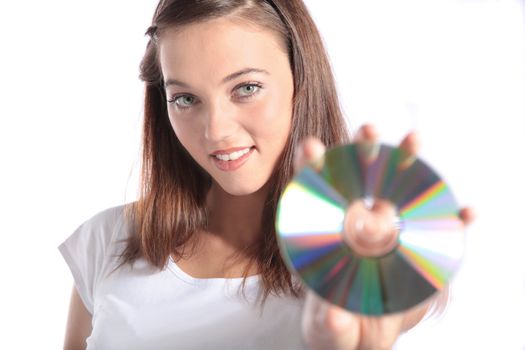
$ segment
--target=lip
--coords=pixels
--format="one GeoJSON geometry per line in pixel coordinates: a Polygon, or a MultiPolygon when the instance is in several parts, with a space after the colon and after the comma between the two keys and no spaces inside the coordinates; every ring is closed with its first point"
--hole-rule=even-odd
{"type": "Polygon", "coordinates": [[[230,148],[223,150],[219,150],[215,151],[210,155],[215,155],[228,154],[241,150],[243,150],[247,148],[253,148],[251,147],[246,146],[242,147],[238,147],[230,148]]]}
{"type": "MultiPolygon", "coordinates": [[[[251,155],[255,149],[255,147],[250,147],[250,150],[245,154],[236,160],[224,161],[212,156],[212,160],[218,169],[227,172],[236,170],[242,166],[248,159],[251,155]]],[[[225,154],[248,148],[249,147],[241,147],[239,148],[232,148],[225,150],[217,151],[212,154],[225,154]]]]}

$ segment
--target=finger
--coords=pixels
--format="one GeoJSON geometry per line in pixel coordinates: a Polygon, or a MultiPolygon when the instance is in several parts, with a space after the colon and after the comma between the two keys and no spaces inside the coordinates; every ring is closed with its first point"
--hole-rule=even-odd
{"type": "Polygon", "coordinates": [[[418,152],[420,147],[420,141],[418,135],[415,131],[411,131],[404,137],[399,146],[400,150],[401,149],[408,154],[415,156],[418,152]]]}
{"type": "Polygon", "coordinates": [[[319,160],[315,165],[316,169],[322,167],[322,161],[320,160],[324,154],[325,150],[325,146],[318,138],[312,137],[308,137],[304,140],[303,140],[297,148],[294,157],[294,169],[296,173],[306,165],[314,160],[319,160]]]}
{"type": "Polygon", "coordinates": [[[355,136],[354,141],[357,143],[362,142],[377,143],[378,139],[379,139],[379,135],[375,127],[371,124],[363,124],[359,129],[355,136]]]}
{"type": "Polygon", "coordinates": [[[473,209],[474,208],[467,207],[460,209],[459,215],[465,226],[467,226],[471,224],[474,221],[475,217],[475,213],[473,209]]]}
{"type": "Polygon", "coordinates": [[[337,306],[329,305],[326,310],[324,321],[324,325],[332,332],[336,334],[339,334],[346,330],[355,320],[355,316],[337,306]]]}
{"type": "Polygon", "coordinates": [[[428,312],[431,307],[435,302],[435,300],[441,300],[442,296],[443,296],[443,292],[441,292],[429,300],[407,311],[403,315],[403,320],[401,328],[401,332],[405,332],[412,328],[420,322],[425,316],[428,312]]]}
{"type": "Polygon", "coordinates": [[[323,347],[323,349],[358,349],[361,341],[361,328],[358,316],[352,314],[336,306],[330,305],[327,311],[325,321],[325,326],[331,335],[332,339],[333,347],[323,347]]]}
{"type": "Polygon", "coordinates": [[[417,154],[420,148],[420,143],[419,138],[416,132],[412,131],[407,134],[400,143],[399,148],[401,151],[402,157],[398,166],[402,170],[406,169],[414,163],[417,158],[417,154]]]}
{"type": "Polygon", "coordinates": [[[361,323],[361,336],[359,346],[360,349],[392,349],[402,330],[404,313],[398,313],[396,314],[392,314],[379,317],[363,317],[361,323]]]}
{"type": "Polygon", "coordinates": [[[359,342],[359,323],[356,317],[349,313],[325,301],[309,290],[306,296],[305,305],[303,309],[302,328],[303,335],[308,344],[310,349],[356,349],[359,342]]]}
{"type": "Polygon", "coordinates": [[[378,142],[379,138],[379,134],[374,126],[370,124],[365,124],[360,127],[353,141],[357,144],[357,149],[359,156],[363,161],[367,163],[371,163],[378,157],[379,151],[380,146],[378,142]]]}

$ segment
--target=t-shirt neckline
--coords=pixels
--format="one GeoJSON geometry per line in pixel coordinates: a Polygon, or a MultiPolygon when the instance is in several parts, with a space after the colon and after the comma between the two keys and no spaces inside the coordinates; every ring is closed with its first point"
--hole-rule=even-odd
{"type": "MultiPolygon", "coordinates": [[[[181,269],[173,259],[170,255],[167,268],[177,277],[183,281],[190,284],[194,285],[217,284],[223,284],[227,282],[232,283],[236,283],[240,284],[244,277],[226,278],[221,278],[217,277],[211,278],[197,278],[190,275],[181,269]]],[[[248,276],[246,279],[246,285],[250,285],[259,281],[261,276],[260,273],[256,275],[248,276]]]]}

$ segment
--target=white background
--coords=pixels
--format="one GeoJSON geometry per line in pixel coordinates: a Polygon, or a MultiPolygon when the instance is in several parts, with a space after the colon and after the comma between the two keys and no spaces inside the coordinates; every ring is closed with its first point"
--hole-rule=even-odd
{"type": "MultiPolygon", "coordinates": [[[[524,3],[518,0],[480,0],[306,1],[322,33],[331,58],[346,116],[354,130],[365,121],[375,123],[386,142],[397,143],[408,130],[418,129],[423,143],[421,155],[446,178],[461,203],[475,207],[479,217],[467,232],[467,250],[463,266],[453,282],[453,300],[446,314],[437,322],[424,323],[403,337],[398,344],[400,349],[525,348],[525,231],[523,222],[525,126],[525,44],[524,3]]],[[[0,178],[0,279],[0,348],[39,349],[61,348],[73,278],[56,247],[83,222],[103,209],[133,200],[136,196],[143,88],[138,78],[138,67],[146,42],[144,35],[157,1],[92,0],[88,2],[57,0],[1,1],[0,6],[0,178]]]]}

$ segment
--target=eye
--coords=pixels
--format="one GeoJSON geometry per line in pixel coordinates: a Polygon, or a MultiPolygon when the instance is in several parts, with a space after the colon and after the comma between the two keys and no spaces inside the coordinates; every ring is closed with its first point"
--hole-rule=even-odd
{"type": "Polygon", "coordinates": [[[250,98],[251,97],[259,92],[259,91],[262,87],[262,85],[258,83],[247,83],[249,84],[244,84],[236,88],[234,93],[235,97],[242,99],[250,98]]]}
{"type": "Polygon", "coordinates": [[[173,104],[174,104],[180,109],[185,109],[189,108],[194,104],[196,99],[194,96],[188,95],[180,95],[172,98],[173,99],[168,100],[168,103],[173,104]]]}

